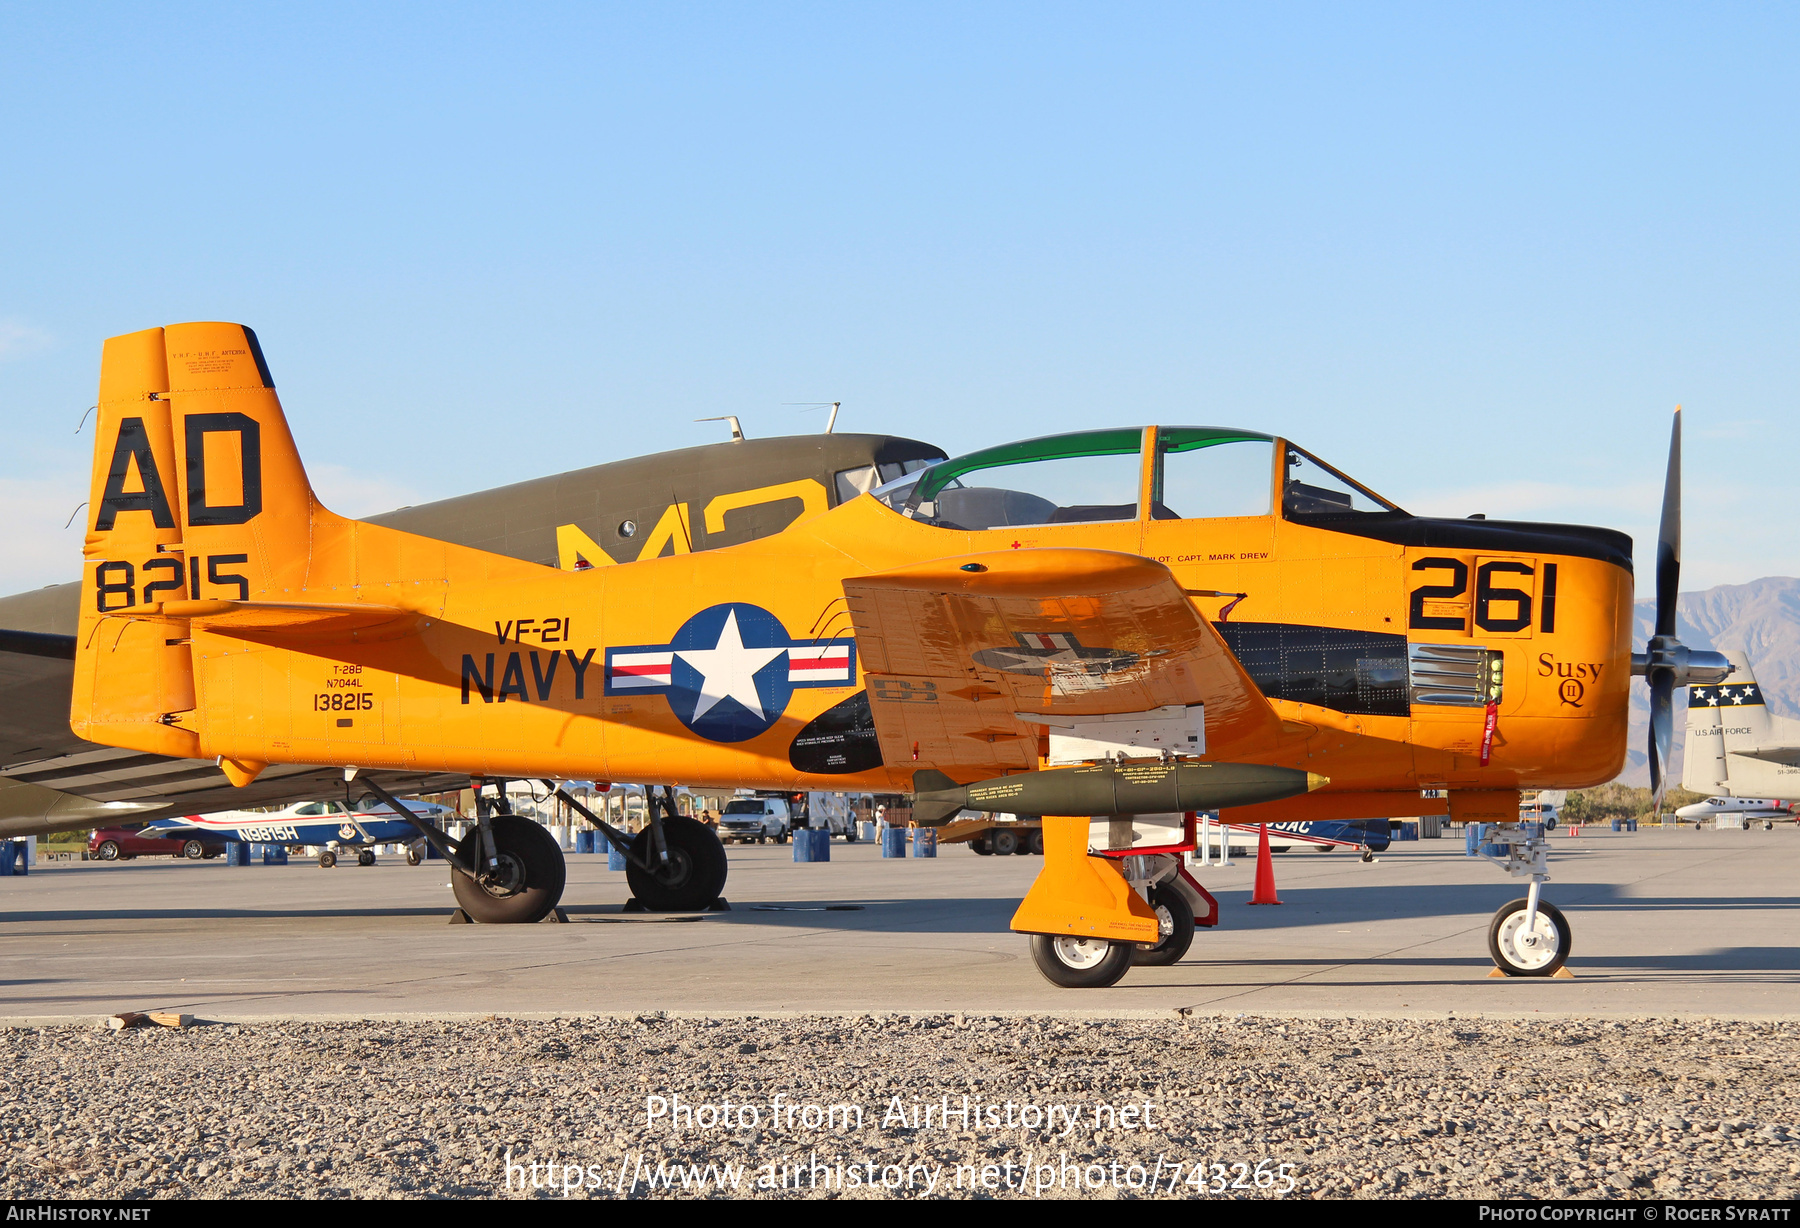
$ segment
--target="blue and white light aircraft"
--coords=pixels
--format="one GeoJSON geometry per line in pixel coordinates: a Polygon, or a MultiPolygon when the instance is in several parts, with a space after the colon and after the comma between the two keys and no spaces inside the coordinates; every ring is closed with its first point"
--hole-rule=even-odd
{"type": "MultiPolygon", "coordinates": [[[[327,800],[297,803],[269,813],[236,810],[207,815],[191,815],[153,820],[146,824],[142,834],[180,840],[199,838],[230,841],[318,847],[321,867],[334,867],[339,852],[356,851],[359,865],[375,864],[374,846],[387,842],[408,845],[407,860],[416,865],[423,858],[417,828],[382,807],[364,806],[353,809],[344,802],[327,800]]],[[[438,824],[457,818],[455,809],[416,799],[403,803],[421,817],[438,824]]]]}

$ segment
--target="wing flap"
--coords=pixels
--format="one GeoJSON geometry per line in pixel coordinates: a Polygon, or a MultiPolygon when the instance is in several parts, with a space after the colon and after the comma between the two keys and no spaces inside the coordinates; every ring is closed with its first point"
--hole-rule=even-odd
{"type": "Polygon", "coordinates": [[[844,586],[870,686],[870,703],[887,762],[957,767],[1036,766],[1038,724],[1029,718],[1141,712],[1172,705],[1206,704],[1209,753],[1234,754],[1275,742],[1281,722],[1216,632],[1163,565],[1137,555],[1086,549],[1037,549],[962,556],[844,581],[844,586]]]}

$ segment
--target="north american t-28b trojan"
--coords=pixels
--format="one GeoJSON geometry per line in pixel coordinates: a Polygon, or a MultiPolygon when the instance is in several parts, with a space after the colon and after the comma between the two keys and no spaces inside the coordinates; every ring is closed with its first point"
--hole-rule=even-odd
{"type": "MultiPolygon", "coordinates": [[[[1672,450],[1659,576],[1659,635],[1634,663],[1629,638],[1633,587],[1629,538],[1604,528],[1415,518],[1282,438],[1225,427],[1103,429],[1009,444],[939,462],[766,538],[715,550],[565,571],[333,515],[313,495],[255,336],[240,325],[196,322],[112,338],[105,346],[71,723],[89,741],[184,758],[215,758],[232,781],[250,781],[272,764],[520,777],[913,793],[915,822],[945,822],[963,808],[1044,815],[1044,867],[1012,920],[1050,980],[1070,986],[1114,984],[1133,962],[1171,962],[1217,910],[1182,864],[1197,810],[1245,824],[1430,814],[1502,824],[1505,866],[1532,886],[1494,916],[1489,951],[1510,975],[1550,975],[1568,955],[1568,920],[1538,895],[1546,870],[1542,831],[1518,825],[1520,788],[1586,786],[1613,779],[1624,762],[1629,676],[1647,672],[1653,691],[1652,770],[1667,762],[1672,687],[1723,676],[1725,666],[1674,641],[1679,453],[1672,450]]],[[[537,921],[562,894],[564,861],[544,829],[508,814],[484,817],[460,842],[385,796],[451,863],[458,902],[478,921],[537,921]]],[[[633,890],[652,908],[703,908],[720,894],[727,864],[714,834],[669,809],[625,845],[633,890]]]]}

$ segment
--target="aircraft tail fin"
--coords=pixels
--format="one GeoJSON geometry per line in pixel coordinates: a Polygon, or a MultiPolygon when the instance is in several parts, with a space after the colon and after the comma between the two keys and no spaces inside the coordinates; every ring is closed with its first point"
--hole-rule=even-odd
{"type": "Polygon", "coordinates": [[[1739,789],[1732,789],[1731,755],[1755,755],[1772,741],[1773,723],[1746,653],[1726,649],[1724,654],[1733,666],[1732,672],[1718,685],[1690,687],[1683,787],[1696,792],[1732,792],[1743,795],[1767,785],[1762,782],[1741,781],[1739,789]]]}
{"type": "MultiPolygon", "coordinates": [[[[99,742],[183,757],[213,757],[205,718],[208,664],[201,642],[211,635],[298,639],[363,634],[378,623],[386,629],[441,601],[444,544],[345,519],[321,507],[311,487],[254,332],[238,323],[189,323],[109,339],[103,358],[71,723],[77,733],[99,742]]],[[[261,768],[256,761],[233,762],[221,763],[233,780],[243,784],[261,768]]]]}

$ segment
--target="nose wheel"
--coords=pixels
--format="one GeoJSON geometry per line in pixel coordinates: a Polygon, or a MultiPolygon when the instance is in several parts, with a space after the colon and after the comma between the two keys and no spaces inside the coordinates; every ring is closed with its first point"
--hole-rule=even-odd
{"type": "Polygon", "coordinates": [[[1527,923],[1529,899],[1520,898],[1498,909],[1490,925],[1489,949],[1497,967],[1509,977],[1551,977],[1565,964],[1572,947],[1572,934],[1567,920],[1555,906],[1539,900],[1527,923]]]}

